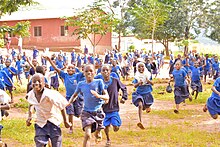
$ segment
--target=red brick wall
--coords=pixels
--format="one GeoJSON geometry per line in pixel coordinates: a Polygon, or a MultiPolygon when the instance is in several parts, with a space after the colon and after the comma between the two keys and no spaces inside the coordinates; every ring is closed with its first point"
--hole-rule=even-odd
{"type": "MultiPolygon", "coordinates": [[[[35,46],[37,46],[39,49],[42,48],[48,47],[53,50],[57,48],[64,50],[67,48],[71,49],[75,47],[77,48],[81,48],[83,49],[85,44],[81,44],[81,40],[77,40],[77,36],[76,35],[72,36],[72,33],[74,29],[73,27],[68,27],[68,36],[61,36],[60,26],[64,26],[64,20],[57,18],[54,18],[50,19],[43,19],[33,20],[29,20],[31,24],[30,32],[31,36],[27,38],[23,38],[23,48],[29,48],[35,46]],[[42,28],[42,36],[39,36],[35,37],[34,34],[34,27],[36,26],[41,26],[42,28]]],[[[107,46],[109,49],[111,46],[111,33],[107,33],[107,35],[103,36],[98,46],[107,46]]],[[[6,22],[0,22],[0,25],[6,23],[11,26],[11,25],[15,25],[18,21],[10,21],[6,22]]],[[[17,39],[16,39],[12,37],[12,45],[16,46],[17,44],[17,39]]],[[[96,36],[97,40],[95,41],[98,41],[99,36],[96,36]]]]}

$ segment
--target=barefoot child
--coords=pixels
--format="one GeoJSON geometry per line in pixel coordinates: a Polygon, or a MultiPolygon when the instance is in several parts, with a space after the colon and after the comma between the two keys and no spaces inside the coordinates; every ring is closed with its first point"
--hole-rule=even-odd
{"type": "Polygon", "coordinates": [[[146,111],[148,114],[151,110],[150,106],[152,105],[154,100],[152,95],[151,93],[153,89],[152,88],[153,82],[149,80],[151,75],[150,73],[145,66],[146,65],[142,62],[140,62],[136,65],[137,71],[135,74],[135,78],[132,83],[133,83],[135,88],[136,88],[136,91],[132,93],[132,102],[137,108],[138,106],[139,122],[137,125],[139,128],[144,129],[145,129],[142,123],[142,110],[146,110],[146,111]]]}
{"type": "Polygon", "coordinates": [[[194,64],[194,66],[190,66],[189,68],[190,68],[192,74],[191,79],[191,86],[192,90],[192,94],[193,96],[195,92],[195,99],[197,99],[199,91],[200,92],[202,92],[202,86],[200,76],[203,69],[203,67],[199,67],[199,65],[198,61],[195,61],[194,64]]]}
{"type": "Polygon", "coordinates": [[[220,77],[216,79],[211,89],[212,90],[212,94],[208,99],[205,106],[204,105],[203,111],[206,112],[208,110],[210,114],[213,119],[217,119],[219,114],[220,114],[220,77]]]}
{"type": "Polygon", "coordinates": [[[188,86],[186,82],[186,79],[189,80],[187,77],[187,73],[186,73],[185,69],[182,68],[182,65],[180,60],[178,60],[175,64],[175,68],[173,72],[172,71],[171,80],[174,78],[174,96],[175,100],[176,108],[174,111],[174,113],[179,113],[179,105],[180,103],[185,101],[186,98],[189,98],[190,101],[192,101],[192,97],[190,96],[188,86]]]}
{"type": "Polygon", "coordinates": [[[69,101],[70,104],[76,100],[78,93],[82,93],[84,97],[84,105],[83,110],[81,115],[82,127],[85,132],[84,140],[83,143],[83,147],[89,147],[90,145],[91,134],[95,131],[95,135],[96,139],[100,139],[101,137],[100,133],[101,129],[105,129],[104,128],[103,124],[104,114],[102,110],[102,106],[103,104],[108,102],[109,97],[107,92],[108,91],[104,89],[105,85],[101,79],[94,79],[95,71],[94,65],[85,65],[84,69],[84,73],[86,80],[84,81],[79,82],[79,83],[76,88],[76,90],[69,101]]]}
{"type": "Polygon", "coordinates": [[[103,123],[105,127],[105,132],[107,139],[106,146],[110,146],[111,145],[111,141],[109,135],[109,130],[111,124],[113,127],[114,132],[116,132],[118,131],[120,126],[121,126],[121,119],[119,115],[119,110],[118,97],[119,93],[118,93],[121,88],[122,92],[122,98],[120,102],[123,103],[127,100],[127,88],[119,81],[121,80],[111,77],[110,74],[111,70],[110,65],[104,64],[101,69],[101,73],[104,79],[105,80],[103,80],[108,92],[109,96],[109,101],[108,103],[103,105],[103,110],[105,114],[104,122],[103,123]]]}
{"type": "Polygon", "coordinates": [[[61,129],[59,125],[64,121],[65,128],[69,128],[71,124],[67,121],[66,117],[65,108],[68,104],[68,101],[58,92],[54,90],[49,89],[44,87],[44,77],[41,73],[36,73],[32,78],[32,84],[33,90],[31,90],[28,94],[28,101],[30,105],[29,104],[28,118],[26,121],[26,125],[29,126],[31,125],[32,115],[31,111],[32,107],[34,107],[36,111],[36,122],[34,126],[35,126],[35,136],[34,140],[35,140],[36,147],[40,147],[45,146],[48,144],[48,140],[50,139],[53,147],[60,147],[62,146],[62,142],[61,129]]]}

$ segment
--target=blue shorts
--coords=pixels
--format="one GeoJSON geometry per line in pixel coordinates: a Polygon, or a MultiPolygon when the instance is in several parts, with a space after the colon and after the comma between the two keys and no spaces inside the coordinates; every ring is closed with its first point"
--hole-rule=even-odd
{"type": "Polygon", "coordinates": [[[25,77],[27,80],[30,74],[29,73],[29,72],[30,71],[26,72],[25,73],[25,77]]]}
{"type": "MultiPolygon", "coordinates": [[[[83,106],[83,99],[82,98],[78,96],[76,100],[69,106],[66,107],[66,113],[69,115],[74,115],[75,117],[79,117],[81,115],[83,106]]],[[[70,98],[68,97],[65,98],[69,101],[70,98]]]]}
{"type": "Polygon", "coordinates": [[[117,127],[121,126],[122,122],[118,112],[116,111],[117,112],[113,112],[105,113],[105,117],[103,123],[103,124],[105,127],[108,126],[112,125],[113,126],[117,126],[117,127]]]}
{"type": "Polygon", "coordinates": [[[48,143],[49,137],[51,141],[53,147],[62,147],[62,140],[61,131],[60,127],[55,125],[52,123],[48,121],[47,122],[43,128],[42,128],[36,124],[35,125],[35,136],[34,140],[35,140],[36,147],[41,147],[47,145],[48,143]]]}

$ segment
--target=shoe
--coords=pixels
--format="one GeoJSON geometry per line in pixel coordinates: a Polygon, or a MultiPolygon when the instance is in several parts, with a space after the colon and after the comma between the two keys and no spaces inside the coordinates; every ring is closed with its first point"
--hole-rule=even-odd
{"type": "Polygon", "coordinates": [[[111,145],[111,141],[109,141],[111,140],[107,141],[105,147],[110,147],[111,145]]]}
{"type": "Polygon", "coordinates": [[[141,122],[140,121],[137,125],[139,128],[143,130],[144,128],[145,130],[145,128],[141,122]]]}
{"type": "Polygon", "coordinates": [[[179,114],[179,112],[176,108],[174,111],[174,113],[179,114]]]}

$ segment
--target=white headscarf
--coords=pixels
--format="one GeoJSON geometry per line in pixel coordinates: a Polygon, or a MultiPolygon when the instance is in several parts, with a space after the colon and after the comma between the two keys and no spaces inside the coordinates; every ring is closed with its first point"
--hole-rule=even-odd
{"type": "Polygon", "coordinates": [[[147,69],[145,66],[146,65],[142,62],[138,62],[136,65],[136,69],[137,69],[134,77],[137,81],[138,79],[138,83],[141,79],[143,82],[144,83],[146,83],[146,79],[148,79],[149,80],[151,76],[151,74],[147,69]],[[142,64],[144,67],[144,72],[142,73],[141,74],[138,70],[138,66],[142,64]]]}

